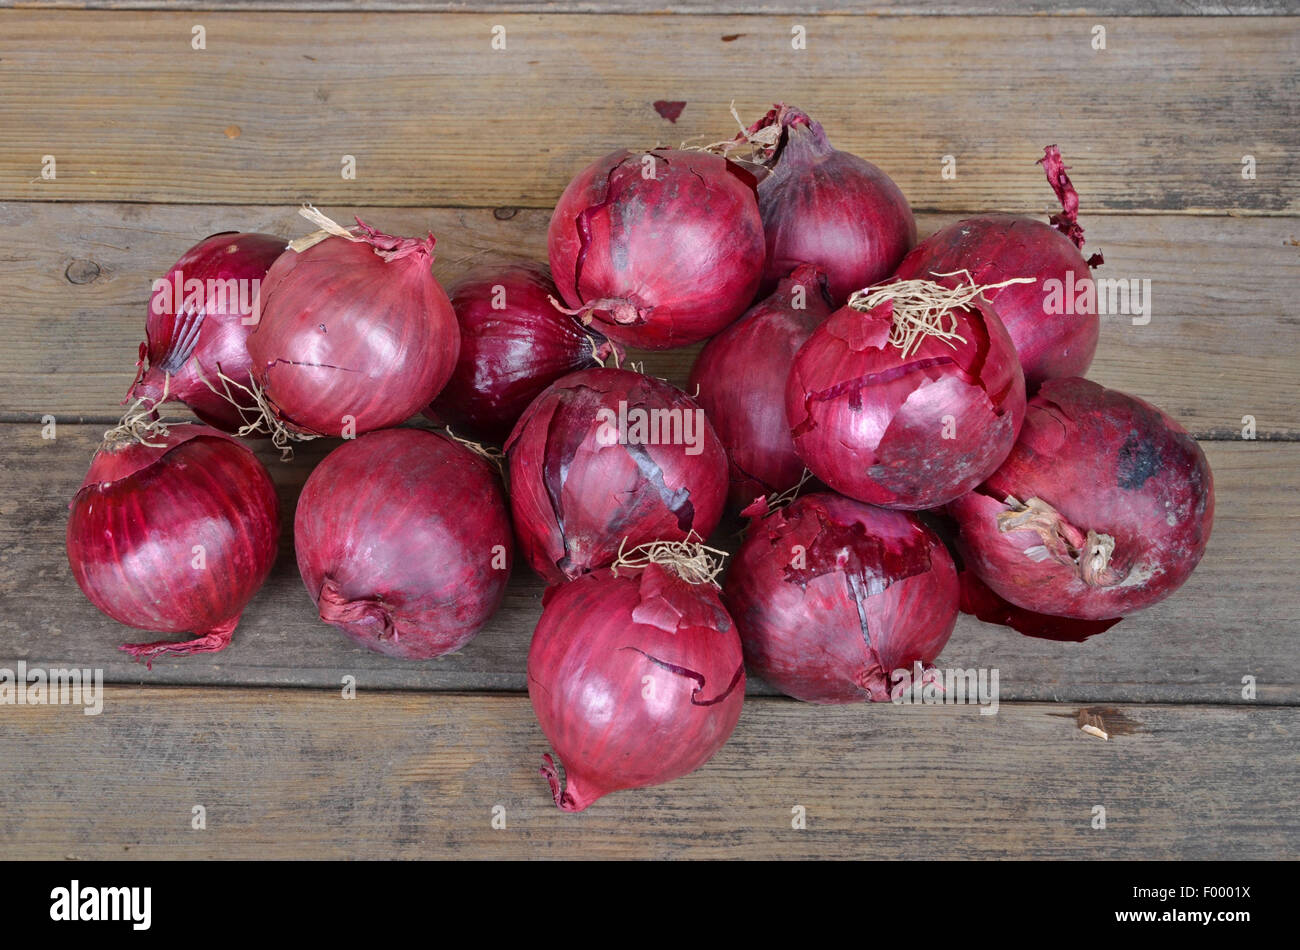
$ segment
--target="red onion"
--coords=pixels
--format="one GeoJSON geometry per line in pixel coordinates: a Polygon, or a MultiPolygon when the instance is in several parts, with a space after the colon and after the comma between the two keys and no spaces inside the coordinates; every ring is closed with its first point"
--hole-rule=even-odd
{"type": "Polygon", "coordinates": [[[990,308],[979,300],[979,286],[949,290],[927,281],[908,281],[854,294],[849,303],[816,329],[795,357],[786,392],[786,407],[796,449],[812,473],[837,491],[863,501],[894,508],[920,509],[938,506],[972,489],[999,465],[1014,442],[1023,417],[1025,401],[1023,377],[1008,335],[990,308]]]}
{"type": "Polygon", "coordinates": [[[711,584],[687,569],[684,577],[652,560],[642,569],[602,571],[547,590],[528,656],[529,695],[540,725],[566,770],[567,787],[563,787],[549,753],[541,773],[548,778],[556,804],[565,811],[581,811],[598,798],[613,791],[664,783],[697,769],[725,743],[737,723],[743,705],[745,677],[741,646],[733,625],[711,584]]]}
{"type": "Polygon", "coordinates": [[[312,209],[307,215],[328,230],[293,243],[268,272],[259,297],[260,322],[248,339],[254,380],[273,426],[306,435],[352,435],[397,424],[426,407],[450,377],[458,356],[459,336],[454,310],[432,273],[434,238],[397,238],[377,231],[358,220],[357,227],[346,231],[312,209]]]}
{"type": "Polygon", "coordinates": [[[237,431],[245,422],[237,408],[223,394],[218,371],[240,387],[249,386],[251,362],[245,341],[253,328],[253,304],[261,281],[288,242],[273,235],[227,231],[214,234],[188,250],[161,280],[155,282],[146,322],[146,341],[140,344],[137,376],[127,396],[158,403],[165,399],[186,404],[201,420],[226,431],[237,431]]]}
{"type": "Polygon", "coordinates": [[[1012,604],[1038,613],[1090,620],[1118,618],[1164,599],[1185,581],[1201,558],[1210,535],[1214,506],[1212,473],[1198,444],[1172,419],[1145,402],[1080,378],[1048,380],[1030,402],[1019,440],[1002,465],[982,486],[947,506],[960,527],[959,548],[967,567],[997,594],[1012,604]]]}
{"type": "Polygon", "coordinates": [[[449,291],[460,327],[461,341],[459,360],[449,382],[430,407],[430,416],[481,439],[501,443],[529,403],[550,383],[574,370],[600,365],[615,352],[615,346],[593,330],[583,328],[574,318],[557,310],[552,301],[558,294],[545,267],[524,261],[508,265],[479,269],[459,280],[449,291]]]}
{"type": "Polygon", "coordinates": [[[987,291],[986,298],[1005,325],[1020,358],[1030,394],[1047,379],[1084,374],[1095,353],[1100,329],[1094,298],[1079,294],[1077,306],[1065,306],[1068,289],[1092,278],[1090,268],[1104,263],[1100,253],[1085,261],[1079,250],[1083,247],[1083,229],[1077,224],[1078,196],[1067,175],[1057,146],[1048,146],[1041,161],[1064,209],[1047,224],[1021,215],[991,214],[965,219],[934,233],[919,245],[898,266],[899,279],[928,278],[953,286],[963,280],[988,285],[1012,278],[1032,278],[1032,282],[1013,284],[987,291]]]}
{"type": "Polygon", "coordinates": [[[707,538],[721,518],[727,486],[726,455],[703,411],[693,400],[664,381],[626,370],[597,368],[575,372],[551,385],[526,410],[506,443],[515,531],[524,555],[537,574],[554,583],[612,563],[623,542],[635,546],[654,540],[681,541],[693,532],[707,538]]]}
{"type": "Polygon", "coordinates": [[[752,174],[731,161],[710,153],[657,149],[644,152],[618,150],[588,167],[565,188],[549,224],[548,245],[552,275],[566,303],[586,321],[593,321],[609,337],[625,344],[663,350],[704,340],[729,324],[751,304],[762,274],[764,238],[752,174]]]}
{"type": "Polygon", "coordinates": [[[830,293],[836,305],[842,305],[851,293],[889,276],[916,240],[916,224],[906,198],[894,182],[874,164],[831,146],[821,125],[798,108],[777,104],[747,132],[773,141],[763,165],[770,171],[758,184],[759,205],[766,237],[767,257],[763,288],[770,289],[796,266],[805,262],[818,265],[828,274],[830,293]]]}
{"type": "Polygon", "coordinates": [[[724,600],[739,629],[749,669],[786,694],[807,702],[834,703],[890,700],[896,670],[912,671],[913,664],[932,665],[952,634],[959,609],[956,569],[942,541],[913,514],[878,508],[828,493],[817,493],[799,497],[787,507],[754,520],[726,578],[724,600]]]}
{"type": "Polygon", "coordinates": [[[151,663],[155,657],[222,651],[228,644],[244,608],[266,580],[276,555],[280,527],[278,497],[267,470],[247,448],[229,436],[203,425],[148,423],[140,410],[107,434],[71,507],[65,544],[73,575],[89,600],[105,614],[130,627],[174,633],[193,631],[196,639],[123,645],[122,649],[151,663]]]}
{"type": "Polygon", "coordinates": [[[299,571],[323,621],[338,627],[354,641],[376,652],[405,659],[426,659],[450,652],[470,641],[502,602],[512,562],[512,538],[503,495],[495,470],[480,456],[441,434],[415,429],[394,429],[367,434],[334,450],[314,469],[301,494],[295,517],[295,545],[299,571]]]}
{"type": "Polygon", "coordinates": [[[761,495],[778,494],[796,486],[805,468],[797,455],[786,418],[785,391],[794,354],[831,311],[824,272],[812,265],[802,265],[782,281],[776,292],[753,307],[738,321],[703,347],[692,368],[687,387],[706,412],[726,450],[730,469],[730,503],[742,508],[761,495]]]}

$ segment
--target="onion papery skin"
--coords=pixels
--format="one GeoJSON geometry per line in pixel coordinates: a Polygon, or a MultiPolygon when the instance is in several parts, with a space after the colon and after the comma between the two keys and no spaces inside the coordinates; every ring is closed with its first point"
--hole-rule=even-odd
{"type": "Polygon", "coordinates": [[[948,512],[959,524],[958,548],[966,567],[998,595],[1015,606],[1042,614],[1087,620],[1105,620],[1122,617],[1164,599],[1185,582],[1202,557],[1212,529],[1214,501],[1212,472],[1198,443],[1157,407],[1078,377],[1047,381],[1030,403],[1019,440],[1001,467],[979,488],[948,505],[948,512]],[[1078,565],[1062,563],[1046,552],[1044,535],[1027,528],[999,531],[998,515],[1012,509],[1005,501],[1010,496],[1022,504],[1040,498],[1077,532],[1105,534],[1115,541],[1107,569],[1089,582],[1078,565]]]}
{"type": "Polygon", "coordinates": [[[459,331],[452,305],[431,272],[434,239],[400,239],[370,229],[358,220],[357,241],[333,235],[301,251],[287,251],[271,268],[260,289],[260,321],[248,339],[253,375],[276,421],[295,433],[326,436],[353,435],[398,424],[427,406],[451,377],[459,353],[459,331]]]}
{"type": "Polygon", "coordinates": [[[322,620],[339,628],[352,640],[376,652],[403,659],[426,659],[446,654],[468,643],[501,605],[510,573],[514,549],[504,496],[496,472],[484,458],[439,433],[405,428],[374,432],[344,443],[318,465],[306,482],[295,514],[295,547],[300,574],[322,620]]]}
{"type": "Polygon", "coordinates": [[[954,344],[928,335],[908,357],[887,341],[892,322],[888,304],[866,313],[843,307],[814,331],[795,356],[786,391],[786,410],[797,452],[812,473],[833,489],[852,498],[887,507],[915,510],[936,507],[971,490],[996,469],[1015,441],[1026,408],[1023,376],[1007,333],[991,309],[978,301],[950,312],[964,341],[954,344]]]}
{"type": "Polygon", "coordinates": [[[583,327],[577,319],[557,309],[551,300],[559,295],[545,267],[527,261],[479,269],[456,282],[448,291],[459,322],[461,345],[455,372],[432,405],[428,415],[455,428],[457,433],[496,443],[503,442],[526,407],[549,384],[570,372],[599,365],[617,349],[593,328],[583,327]]]}
{"type": "Polygon", "coordinates": [[[729,501],[734,508],[743,508],[758,497],[786,491],[799,483],[805,464],[797,455],[786,418],[785,391],[794,354],[832,310],[823,271],[811,265],[802,265],[781,282],[777,290],[703,347],[692,368],[687,388],[705,410],[728,455],[730,480],[729,501]]]}
{"type": "Polygon", "coordinates": [[[127,626],[169,633],[194,632],[193,641],[124,645],[122,649],[150,662],[160,656],[220,651],[226,647],[244,609],[268,577],[276,555],[280,529],[279,500],[266,468],[246,447],[212,427],[182,423],[149,438],[154,445],[103,446],[95,455],[84,483],[72,501],[66,537],[67,554],[74,578],[89,600],[104,613],[127,626]]]}
{"type": "Polygon", "coordinates": [[[727,487],[726,453],[702,410],[693,400],[664,381],[627,370],[597,368],[575,372],[551,385],[526,410],[505,445],[513,520],[521,551],[534,570],[548,582],[560,582],[612,563],[625,539],[628,548],[653,541],[683,541],[693,532],[705,539],[717,525],[724,509],[727,487]],[[630,423],[636,415],[657,412],[691,420],[693,445],[614,441],[618,424],[603,412],[618,415],[622,406],[630,423]]]}
{"type": "Polygon", "coordinates": [[[137,376],[126,398],[160,402],[166,393],[167,400],[185,404],[205,423],[228,432],[237,431],[246,421],[226,396],[218,372],[233,380],[232,394],[249,385],[251,364],[246,341],[254,326],[251,317],[258,287],[288,242],[271,234],[231,232],[215,233],[188,250],[153,288],[146,320],[146,340],[140,346],[137,376]],[[187,281],[201,281],[202,291],[191,295],[184,287],[187,281]]]}
{"type": "Polygon", "coordinates": [[[712,585],[686,583],[670,569],[652,563],[643,569],[603,570],[546,590],[542,615],[533,635],[528,660],[528,692],[542,729],[564,766],[567,782],[563,788],[548,755],[542,772],[550,780],[556,804],[565,811],[581,811],[606,793],[668,782],[700,767],[727,741],[739,718],[744,698],[745,676],[741,646],[734,626],[712,585]]]}
{"type": "Polygon", "coordinates": [[[912,675],[914,664],[931,665],[950,638],[958,613],[959,590],[955,566],[943,543],[915,514],[879,508],[829,493],[813,493],[752,521],[725,580],[724,601],[739,629],[749,670],[789,696],[808,702],[826,704],[890,700],[897,669],[912,675]]]}
{"type": "Polygon", "coordinates": [[[753,175],[733,162],[709,153],[658,149],[644,152],[619,150],[589,166],[568,185],[554,210],[547,237],[552,276],[567,305],[614,341],[647,349],[667,349],[705,340],[731,323],[752,303],[763,273],[764,237],[753,175]],[[642,171],[653,168],[652,178],[642,171]]]}
{"type": "Polygon", "coordinates": [[[831,147],[823,127],[799,109],[778,104],[754,129],[776,124],[781,128],[780,139],[765,164],[770,173],[759,182],[758,195],[766,242],[766,260],[763,289],[768,292],[799,263],[813,263],[827,272],[830,292],[836,305],[843,305],[851,293],[888,277],[917,240],[916,224],[908,201],[896,184],[877,166],[857,156],[831,147]]]}

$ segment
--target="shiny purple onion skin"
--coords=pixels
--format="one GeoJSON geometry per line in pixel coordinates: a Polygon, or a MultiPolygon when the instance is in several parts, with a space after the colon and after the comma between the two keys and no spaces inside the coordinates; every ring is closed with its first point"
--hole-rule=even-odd
{"type": "Polygon", "coordinates": [[[644,569],[601,570],[547,590],[528,656],[528,693],[542,729],[564,766],[567,783],[562,786],[548,754],[542,773],[549,779],[556,804],[564,811],[578,812],[609,792],[665,783],[701,767],[727,741],[739,719],[744,699],[745,675],[742,650],[735,628],[712,585],[690,585],[668,569],[654,563],[644,569]]]}
{"type": "Polygon", "coordinates": [[[949,640],[958,614],[958,582],[955,566],[942,541],[912,513],[877,508],[827,492],[802,496],[785,508],[753,520],[727,574],[723,598],[739,629],[749,670],[786,694],[803,701],[824,704],[889,701],[900,669],[912,676],[915,664],[931,666],[949,640]]]}
{"type": "Polygon", "coordinates": [[[781,281],[776,291],[750,309],[741,319],[711,340],[701,351],[690,372],[687,388],[705,410],[728,455],[730,479],[729,503],[739,510],[759,497],[785,491],[799,483],[805,465],[796,452],[786,418],[785,391],[794,354],[831,311],[824,272],[811,265],[802,265],[781,281]]]}
{"type": "Polygon", "coordinates": [[[726,453],[699,405],[679,390],[661,380],[628,370],[595,368],[572,373],[548,387],[526,410],[505,445],[515,534],[525,559],[542,578],[554,584],[613,563],[623,542],[629,548],[656,540],[684,541],[692,531],[706,538],[721,520],[727,492],[726,453]],[[693,444],[601,442],[602,437],[615,438],[618,433],[605,427],[600,414],[605,409],[617,415],[622,402],[628,411],[675,413],[679,419],[691,418],[693,444]]]}
{"type": "Polygon", "coordinates": [[[83,484],[71,503],[65,543],[72,574],[89,600],[102,612],[127,626],[169,633],[194,632],[195,640],[126,645],[123,649],[151,663],[156,657],[218,651],[226,647],[244,609],[266,580],[275,559],[280,531],[279,502],[270,475],[250,450],[230,437],[203,425],[185,424],[169,426],[167,436],[152,436],[158,447],[134,443],[116,450],[101,448],[96,454],[83,484]]]}
{"type": "Polygon", "coordinates": [[[1165,599],[1185,582],[1202,558],[1211,533],[1214,509],[1213,476],[1201,447],[1178,423],[1146,402],[1078,377],[1047,381],[1030,403],[1019,439],[1003,464],[976,490],[949,504],[946,510],[959,524],[958,547],[966,567],[1006,602],[1037,613],[1086,620],[1105,620],[1124,616],[1165,599]],[[1116,543],[1109,563],[1117,575],[1098,583],[1086,582],[1078,568],[1026,553],[1043,545],[1043,538],[1033,530],[999,531],[997,519],[1010,495],[1022,503],[1036,496],[1054,508],[1074,529],[1111,535],[1116,543]]]}
{"type": "Polygon", "coordinates": [[[239,386],[249,386],[251,362],[247,347],[257,286],[286,247],[287,241],[271,234],[231,232],[216,233],[187,250],[161,280],[167,287],[154,286],[146,319],[146,341],[140,345],[139,372],[126,398],[159,401],[166,392],[167,401],[186,404],[204,423],[232,433],[245,424],[238,410],[224,395],[218,372],[233,380],[232,393],[242,395],[239,386]],[[203,283],[202,304],[188,305],[183,283],[194,279],[203,283]],[[179,309],[175,291],[179,278],[182,291],[179,309]]]}
{"type": "Polygon", "coordinates": [[[440,656],[467,644],[501,605],[512,565],[513,547],[505,499],[496,473],[485,459],[439,433],[403,428],[370,433],[344,443],[321,462],[306,481],[295,515],[295,547],[300,574],[322,620],[335,626],[361,646],[392,657],[415,660],[440,656]]]}

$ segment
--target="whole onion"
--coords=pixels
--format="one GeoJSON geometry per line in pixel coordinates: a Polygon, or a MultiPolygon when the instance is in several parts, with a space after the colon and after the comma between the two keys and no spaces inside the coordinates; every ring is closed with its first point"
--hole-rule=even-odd
{"type": "Polygon", "coordinates": [[[1066,173],[1057,146],[1048,146],[1041,161],[1064,209],[1047,223],[1020,215],[990,214],[969,218],[944,228],[922,241],[898,266],[899,279],[926,278],[953,286],[962,281],[993,284],[1012,278],[1033,278],[1029,283],[1017,283],[989,290],[986,297],[1006,328],[1016,348],[1031,395],[1047,379],[1084,374],[1094,357],[1100,329],[1094,297],[1082,292],[1067,301],[1069,289],[1091,279],[1091,268],[1104,262],[1099,253],[1085,261],[1080,251],[1083,245],[1083,229],[1077,224],[1078,196],[1066,173]]]}
{"type": "Polygon", "coordinates": [[[307,216],[326,226],[324,231],[292,243],[266,275],[258,302],[260,321],[248,339],[253,378],[272,426],[303,435],[352,435],[397,424],[426,407],[450,377],[459,351],[459,332],[452,306],[432,273],[434,238],[401,238],[384,234],[362,223],[347,231],[312,209],[307,216]]]}
{"type": "Polygon", "coordinates": [[[786,418],[785,390],[795,352],[831,312],[825,273],[813,265],[802,265],[781,281],[777,290],[703,347],[692,368],[687,386],[704,409],[728,455],[730,476],[729,500],[733,506],[744,507],[759,496],[782,493],[798,484],[805,466],[796,453],[786,418]]]}
{"type": "Polygon", "coordinates": [[[667,382],[627,370],[598,368],[578,371],[553,383],[526,410],[505,445],[515,529],[524,556],[539,575],[554,583],[612,563],[623,543],[634,546],[656,540],[681,541],[693,533],[706,538],[718,524],[724,507],[727,484],[726,455],[701,407],[667,382]]]}
{"type": "Polygon", "coordinates": [[[712,584],[686,571],[687,580],[672,567],[651,561],[642,568],[603,570],[547,590],[528,656],[528,693],[542,729],[566,770],[567,787],[563,787],[549,753],[541,773],[549,779],[556,804],[565,811],[581,811],[598,798],[613,791],[664,783],[693,771],[709,759],[727,740],[741,715],[745,678],[741,646],[734,627],[712,584]]]}
{"type": "Polygon", "coordinates": [[[955,567],[942,541],[913,514],[874,507],[829,493],[802,495],[785,508],[754,520],[726,578],[724,600],[739,629],[749,669],[788,695],[816,704],[890,700],[897,669],[911,673],[914,664],[931,665],[948,641],[958,615],[958,585],[955,567]]]}
{"type": "Polygon", "coordinates": [[[565,189],[551,219],[548,235],[549,260],[556,285],[572,312],[593,323],[607,336],[627,345],[663,350],[704,340],[729,324],[751,304],[762,274],[764,238],[752,174],[724,158],[704,152],[655,149],[646,152],[618,150],[586,168],[565,189]]]}
{"type": "Polygon", "coordinates": [[[996,469],[1012,446],[1024,415],[1024,379],[1010,340],[994,312],[979,299],[979,286],[948,290],[928,281],[908,281],[854,294],[849,303],[816,329],[796,355],[786,390],[786,409],[797,452],[811,472],[832,488],[855,499],[893,508],[920,509],[938,506],[972,489],[996,469]]]}
{"type": "Polygon", "coordinates": [[[509,518],[496,473],[485,459],[441,434],[415,429],[393,429],[366,434],[335,449],[314,469],[301,494],[295,517],[295,546],[300,573],[322,619],[370,650],[405,659],[426,659],[450,652],[470,641],[502,602],[513,556],[509,518]]]}
{"type": "Polygon", "coordinates": [[[758,198],[766,239],[765,289],[771,289],[799,263],[813,263],[827,272],[831,296],[836,305],[842,305],[851,293],[889,276],[916,240],[916,225],[909,204],[899,188],[879,167],[852,154],[832,148],[822,126],[796,107],[778,104],[748,130],[750,136],[765,131],[764,139],[773,140],[763,164],[770,171],[758,184],[758,198]]]}
{"type": "Polygon", "coordinates": [[[218,373],[227,377],[237,388],[249,386],[251,360],[245,343],[253,328],[253,306],[261,280],[288,243],[273,235],[227,231],[214,234],[189,249],[161,279],[155,282],[146,319],[146,341],[140,344],[137,376],[127,396],[157,403],[167,400],[186,404],[203,422],[232,433],[246,422],[226,395],[218,373]]]}
{"type": "Polygon", "coordinates": [[[450,299],[460,324],[460,355],[450,380],[431,406],[428,415],[479,438],[501,443],[529,403],[550,383],[574,370],[600,365],[615,352],[616,345],[556,308],[552,300],[558,294],[545,267],[525,261],[502,266],[481,268],[463,277],[450,288],[450,299]]]}
{"type": "Polygon", "coordinates": [[[968,569],[1000,596],[1014,605],[1043,614],[1090,620],[1118,618],[1162,600],[1184,583],[1200,560],[1211,532],[1214,504],[1212,472],[1197,442],[1163,412],[1142,401],[1077,377],[1047,381],[1030,403],[1019,439],[1001,467],[977,489],[947,506],[960,527],[958,546],[968,569]]]}
{"type": "Polygon", "coordinates": [[[123,650],[151,663],[155,657],[220,651],[228,645],[244,608],[264,583],[275,559],[280,529],[278,498],[268,472],[252,452],[231,437],[204,425],[148,423],[141,413],[110,432],[92,460],[88,474],[71,503],[66,536],[67,553],[73,576],[89,600],[104,613],[127,626],[170,633],[193,632],[196,638],[182,642],[163,641],[122,646],[123,650]]]}

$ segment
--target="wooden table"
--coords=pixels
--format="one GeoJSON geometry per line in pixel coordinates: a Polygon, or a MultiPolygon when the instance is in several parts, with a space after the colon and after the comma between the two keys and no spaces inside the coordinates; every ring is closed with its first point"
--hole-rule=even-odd
{"type": "MultiPolygon", "coordinates": [[[[1300,481],[1298,246],[1300,242],[1300,25],[1294,0],[1220,4],[1203,0],[1072,0],[1066,16],[1045,0],[823,0],[802,11],[794,0],[667,0],[664,13],[642,14],[631,0],[457,3],[434,0],[225,0],[165,4],[154,0],[0,3],[0,613],[0,667],[102,667],[108,683],[102,716],[67,706],[0,706],[0,841],[7,855],[31,857],[670,857],[1295,857],[1300,829],[1297,775],[1300,481]],[[197,239],[223,228],[302,234],[294,208],[307,199],[339,219],[354,212],[394,233],[434,230],[444,280],[477,263],[543,252],[548,209],[579,167],[617,145],[713,141],[731,132],[730,103],[748,117],[781,98],[809,108],[839,145],[880,163],[913,201],[922,234],[971,211],[995,208],[1046,216],[1054,202],[1035,161],[1046,143],[1060,143],[1081,194],[1090,248],[1104,250],[1107,276],[1151,279],[1155,309],[1148,325],[1108,318],[1091,377],[1160,404],[1203,440],[1219,489],[1214,535],[1202,566],[1177,596],[1083,645],[1033,640],[963,617],[941,663],[1000,669],[1001,710],[986,717],[972,707],[806,707],[754,683],[734,739],[698,773],[659,788],[610,796],[578,817],[557,812],[536,769],[546,745],[524,695],[524,659],[542,588],[521,569],[497,618],[459,655],[407,664],[358,649],[318,619],[296,573],[288,532],[273,578],[250,605],[230,650],[142,668],[115,648],[136,635],[99,614],[78,592],[63,555],[65,507],[131,379],[150,283],[197,239]],[[657,99],[688,101],[675,126],[651,109],[657,99]],[[1101,717],[1109,742],[1080,731],[1080,715],[1101,717]],[[956,157],[956,179],[941,180],[942,156],[956,157]],[[358,698],[341,698],[343,677],[356,677],[358,698]],[[206,808],[206,830],[192,829],[193,806],[206,808]],[[356,178],[342,177],[343,155],[355,157],[356,178]]],[[[265,455],[288,507],[326,446],[309,445],[287,466],[265,455]]],[[[648,370],[683,381],[694,349],[647,357],[648,370]]]]}

